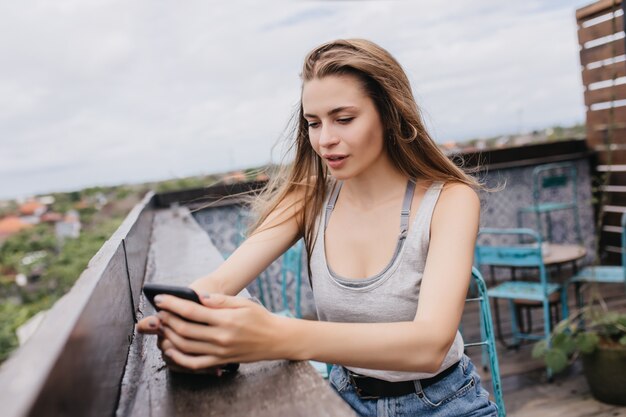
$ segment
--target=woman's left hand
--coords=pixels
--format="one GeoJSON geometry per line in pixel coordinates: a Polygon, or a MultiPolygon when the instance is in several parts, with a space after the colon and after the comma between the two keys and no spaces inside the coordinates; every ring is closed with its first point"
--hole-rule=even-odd
{"type": "Polygon", "coordinates": [[[249,362],[281,358],[277,336],[280,317],[273,315],[261,305],[242,297],[236,297],[219,294],[212,294],[201,298],[202,305],[171,296],[164,295],[158,296],[157,304],[161,310],[157,315],[161,321],[163,338],[169,342],[165,355],[178,365],[193,370],[197,370],[234,362],[249,362]]]}

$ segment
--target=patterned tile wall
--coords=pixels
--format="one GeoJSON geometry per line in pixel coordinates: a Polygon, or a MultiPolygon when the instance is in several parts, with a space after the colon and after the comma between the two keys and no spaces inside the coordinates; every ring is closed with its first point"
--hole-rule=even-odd
{"type": "MultiPolygon", "coordinates": [[[[233,205],[215,208],[210,208],[194,212],[193,216],[203,229],[206,230],[215,245],[225,258],[231,254],[244,238],[246,224],[249,220],[247,208],[240,206],[233,205]]],[[[270,265],[260,276],[247,287],[248,291],[254,296],[262,300],[265,306],[272,311],[281,311],[286,306],[282,296],[282,285],[281,268],[283,259],[281,257],[270,265]]],[[[301,305],[302,316],[312,318],[316,316],[312,292],[307,278],[306,253],[302,250],[301,305]]],[[[291,272],[287,276],[287,308],[295,315],[295,278],[291,272]]]]}
{"type": "MultiPolygon", "coordinates": [[[[500,228],[516,227],[518,223],[518,208],[532,205],[533,175],[534,166],[513,168],[490,171],[482,176],[482,180],[488,188],[505,187],[499,192],[480,192],[481,204],[481,217],[480,226],[500,228]]],[[[582,238],[588,254],[580,263],[588,264],[593,261],[595,240],[590,169],[589,161],[585,159],[577,159],[569,162],[575,165],[577,172],[577,186],[575,191],[572,186],[556,187],[548,189],[541,194],[542,201],[571,201],[574,191],[577,195],[579,218],[582,238]]],[[[550,216],[552,224],[552,240],[548,243],[576,243],[577,237],[575,231],[575,218],[571,210],[553,211],[550,216]]],[[[510,244],[514,243],[512,236],[486,237],[479,237],[479,242],[487,244],[510,244]]],[[[521,226],[537,230],[536,217],[531,213],[523,213],[521,226]]],[[[544,219],[542,236],[547,236],[546,223],[544,219]]],[[[501,278],[508,272],[500,270],[497,278],[501,278]]]]}
{"type": "MultiPolygon", "coordinates": [[[[527,167],[492,170],[479,176],[488,188],[504,187],[499,191],[491,192],[481,191],[481,227],[494,227],[498,228],[517,227],[517,214],[518,208],[532,204],[532,173],[534,166],[527,167]]],[[[236,248],[243,238],[241,230],[246,222],[247,217],[245,209],[239,205],[205,209],[192,214],[209,235],[218,249],[226,257],[236,248]]],[[[588,254],[584,262],[591,262],[593,258],[594,234],[593,213],[589,164],[586,158],[573,161],[577,169],[577,193],[582,234],[588,254]]],[[[247,288],[253,295],[259,297],[262,293],[266,306],[273,311],[283,310],[281,291],[281,261],[280,257],[255,281],[247,288]]],[[[574,243],[576,239],[573,214],[567,211],[552,213],[553,243],[574,243]]],[[[302,304],[302,312],[305,317],[315,317],[315,310],[313,297],[306,274],[306,261],[303,253],[303,275],[301,288],[302,304]]],[[[563,187],[549,191],[543,198],[553,201],[572,199],[572,188],[563,187]]],[[[293,312],[295,293],[293,276],[288,276],[287,291],[289,305],[293,312]]],[[[536,228],[535,218],[528,214],[522,218],[522,227],[536,228]]],[[[508,243],[505,237],[496,242],[492,239],[490,243],[508,243]]],[[[486,236],[484,241],[490,241],[486,236]]]]}

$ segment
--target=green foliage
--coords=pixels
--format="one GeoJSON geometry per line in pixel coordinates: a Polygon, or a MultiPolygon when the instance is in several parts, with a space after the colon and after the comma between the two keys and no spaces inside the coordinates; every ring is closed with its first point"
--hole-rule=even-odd
{"type": "Polygon", "coordinates": [[[65,213],[73,208],[74,202],[70,199],[70,194],[66,193],[55,193],[51,195],[54,197],[55,201],[51,206],[51,210],[58,213],[65,213]]]}
{"type": "Polygon", "coordinates": [[[579,353],[588,354],[592,353],[600,343],[626,345],[626,313],[613,312],[600,310],[596,308],[586,307],[579,314],[573,315],[559,323],[553,331],[550,346],[543,340],[535,344],[531,355],[535,358],[543,358],[547,366],[555,372],[559,372],[568,366],[569,358],[575,358],[579,353]]]}
{"type": "Polygon", "coordinates": [[[81,192],[79,191],[76,191],[69,193],[70,201],[75,203],[80,201],[81,199],[81,192]]]}
{"type": "Polygon", "coordinates": [[[1,207],[0,208],[0,218],[1,218],[7,215],[15,214],[18,210],[18,206],[16,202],[15,201],[11,201],[6,203],[1,207]]]}
{"type": "Polygon", "coordinates": [[[587,354],[593,352],[597,346],[599,342],[600,338],[599,338],[598,334],[591,332],[582,332],[584,333],[579,333],[575,336],[574,341],[575,346],[583,353],[587,354]]]}
{"type": "Polygon", "coordinates": [[[568,362],[568,358],[564,351],[556,349],[551,349],[546,352],[545,361],[548,366],[556,372],[558,372],[566,367],[568,362]]]}
{"type": "Polygon", "coordinates": [[[42,276],[42,281],[48,284],[48,287],[54,288],[54,293],[61,295],[71,288],[76,280],[85,269],[89,261],[103,245],[121,223],[121,218],[111,219],[89,231],[83,232],[78,238],[67,240],[58,256],[52,261],[42,276]]]}
{"type": "Polygon", "coordinates": [[[191,177],[175,179],[161,182],[157,184],[156,188],[156,192],[160,193],[165,192],[189,189],[204,188],[210,185],[214,180],[211,176],[206,177],[203,176],[199,177],[191,177]]]}
{"type": "Polygon", "coordinates": [[[0,363],[6,359],[9,355],[18,345],[16,330],[25,323],[38,312],[50,308],[56,299],[56,297],[44,296],[37,301],[26,305],[17,303],[10,301],[6,301],[0,304],[0,363]]]}
{"type": "Polygon", "coordinates": [[[98,211],[95,207],[86,207],[78,209],[79,216],[82,223],[88,225],[92,223],[94,219],[94,217],[98,211]]]}
{"type": "Polygon", "coordinates": [[[120,200],[124,199],[129,196],[132,192],[130,188],[122,186],[118,186],[115,192],[115,198],[116,200],[120,200]]]}
{"type": "Polygon", "coordinates": [[[57,244],[54,232],[51,226],[45,224],[41,224],[31,228],[23,230],[19,233],[8,238],[0,248],[0,265],[7,266],[15,269],[19,269],[19,264],[24,255],[30,252],[39,251],[46,251],[53,252],[56,250],[57,244]]]}
{"type": "Polygon", "coordinates": [[[40,279],[24,288],[20,288],[10,279],[0,277],[0,326],[0,363],[18,346],[15,330],[40,310],[49,308],[72,287],[79,276],[86,268],[89,261],[97,252],[122,222],[122,217],[108,219],[102,219],[90,228],[84,230],[78,238],[67,240],[58,253],[53,227],[49,225],[40,225],[12,237],[0,248],[0,265],[5,267],[13,265],[18,270],[25,267],[20,263],[26,253],[41,250],[46,251],[51,255],[44,258],[47,265],[40,279]]]}

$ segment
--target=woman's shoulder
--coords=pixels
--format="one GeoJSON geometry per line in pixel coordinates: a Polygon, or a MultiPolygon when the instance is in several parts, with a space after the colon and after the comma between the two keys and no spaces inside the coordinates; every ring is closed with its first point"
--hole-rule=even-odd
{"type": "Polygon", "coordinates": [[[480,205],[479,195],[475,189],[468,185],[459,181],[449,181],[444,183],[443,183],[441,192],[437,204],[438,211],[443,211],[448,212],[452,211],[457,212],[461,207],[465,210],[479,209],[480,205]]]}
{"type": "Polygon", "coordinates": [[[462,182],[458,181],[448,181],[442,183],[442,189],[441,193],[449,198],[478,198],[478,194],[474,188],[462,182]]]}

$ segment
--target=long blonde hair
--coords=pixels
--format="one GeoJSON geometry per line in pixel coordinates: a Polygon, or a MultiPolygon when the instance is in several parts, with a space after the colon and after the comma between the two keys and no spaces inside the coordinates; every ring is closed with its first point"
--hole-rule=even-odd
{"type": "MultiPolygon", "coordinates": [[[[310,80],[335,75],[353,75],[361,82],[365,92],[373,101],[379,113],[383,126],[385,149],[396,168],[409,178],[418,178],[427,180],[460,182],[475,188],[481,188],[479,182],[453,163],[437,146],[426,130],[407,77],[399,63],[385,50],[372,42],[362,39],[333,40],[312,50],[305,58],[301,76],[303,85],[310,80]]],[[[272,211],[292,193],[296,192],[303,197],[297,204],[302,206],[298,220],[300,235],[304,237],[307,255],[310,260],[315,242],[315,222],[322,210],[329,185],[327,168],[309,142],[308,126],[301,103],[292,120],[294,126],[293,140],[288,149],[289,153],[295,151],[295,158],[291,164],[282,166],[277,174],[273,175],[265,189],[254,201],[253,209],[259,215],[251,230],[256,231],[272,211]]]]}

